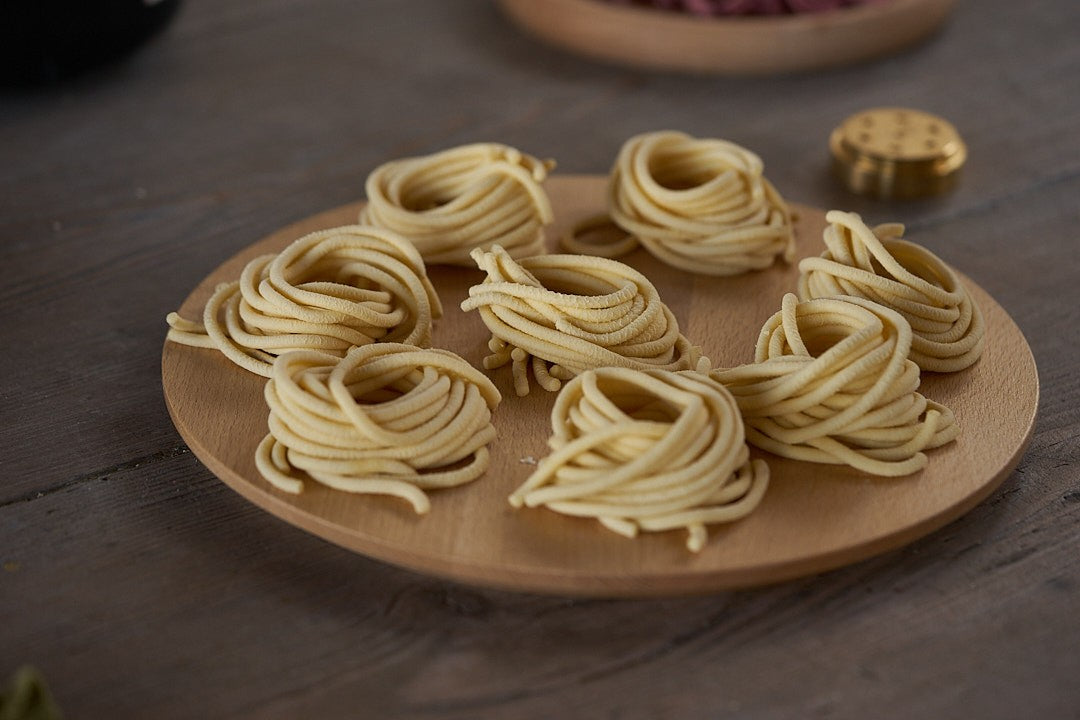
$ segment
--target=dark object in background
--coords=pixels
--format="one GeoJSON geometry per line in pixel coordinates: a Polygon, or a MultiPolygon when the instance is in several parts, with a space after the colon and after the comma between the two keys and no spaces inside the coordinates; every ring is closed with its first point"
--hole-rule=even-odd
{"type": "Polygon", "coordinates": [[[52,84],[124,57],[165,26],[175,13],[180,0],[0,0],[0,84],[11,87],[28,87],[52,84]]]}

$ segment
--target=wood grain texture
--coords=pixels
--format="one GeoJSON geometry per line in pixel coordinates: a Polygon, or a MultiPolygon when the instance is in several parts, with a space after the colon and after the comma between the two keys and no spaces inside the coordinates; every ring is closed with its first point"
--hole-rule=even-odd
{"type": "Polygon", "coordinates": [[[174,25],[127,61],[56,87],[0,95],[0,504],[0,676],[27,662],[39,666],[67,716],[87,718],[538,718],[957,718],[1075,717],[1080,698],[1080,357],[1080,288],[1076,250],[1080,189],[1080,5],[1072,0],[959,2],[940,32],[910,52],[826,72],[767,78],[695,77],[599,64],[547,47],[508,22],[491,0],[415,0],[406,11],[394,0],[225,0],[184,3],[174,25]],[[751,590],[688,598],[612,600],[559,598],[472,588],[370,560],[296,529],[236,495],[188,451],[165,409],[160,382],[164,318],[213,268],[279,227],[362,198],[363,177],[381,161],[491,139],[558,160],[558,173],[604,174],[627,136],[664,127],[730,139],[758,151],[783,195],[808,206],[854,210],[873,222],[896,220],[995,299],[1021,329],[1038,366],[1041,394],[1035,430],[1019,466],[990,496],[948,526],[898,550],[832,572],[751,590]],[[901,103],[940,114],[956,125],[972,152],[957,189],[947,197],[910,203],[872,201],[844,193],[828,176],[827,133],[845,117],[861,108],[901,103]]]}
{"type": "Polygon", "coordinates": [[[764,74],[806,72],[861,62],[894,54],[928,38],[946,20],[956,0],[897,0],[829,12],[773,17],[706,18],[664,10],[592,0],[498,0],[505,13],[519,25],[550,44],[593,58],[654,69],[755,76],[764,74]]]}
{"type": "MultiPolygon", "coordinates": [[[[262,478],[254,466],[255,448],[266,433],[265,380],[237,367],[215,351],[165,343],[162,364],[164,393],[171,415],[187,444],[224,482],[260,507],[321,537],[370,556],[451,579],[509,589],[605,596],[677,595],[764,584],[825,571],[905,544],[962,515],[989,494],[1016,466],[1029,441],[1038,402],[1038,375],[1031,352],[1018,328],[994,300],[968,282],[987,322],[990,348],[971,371],[947,375],[925,374],[921,392],[952,409],[962,429],[961,440],[931,452],[929,468],[911,477],[885,481],[847,468],[800,463],[761,453],[770,465],[770,488],[760,507],[746,520],[710,528],[711,541],[700,554],[687,553],[682,531],[643,534],[633,542],[613,534],[592,520],[565,518],[545,510],[513,511],[505,500],[546,454],[553,395],[536,388],[526,397],[515,396],[508,367],[491,374],[504,398],[492,420],[500,436],[491,446],[491,465],[482,478],[461,488],[432,493],[433,512],[417,517],[402,500],[337,492],[310,482],[299,496],[278,491],[262,478]]],[[[697,276],[665,266],[640,249],[623,260],[648,275],[686,333],[719,368],[750,361],[758,331],[799,277],[796,262],[733,278],[697,276]]],[[[484,276],[478,271],[433,266],[429,272],[446,312],[435,328],[432,345],[452,350],[480,368],[489,332],[475,315],[460,312],[460,303],[484,276]]],[[[354,223],[363,204],[351,204],[295,223],[254,244],[206,277],[181,306],[181,315],[196,319],[215,286],[235,279],[249,258],[278,251],[309,232],[354,223]]],[[[556,239],[582,220],[604,211],[605,176],[554,176],[544,183],[557,220],[548,230],[549,251],[557,251],[556,239]]],[[[799,257],[823,252],[824,212],[802,207],[795,209],[799,257]]]]}

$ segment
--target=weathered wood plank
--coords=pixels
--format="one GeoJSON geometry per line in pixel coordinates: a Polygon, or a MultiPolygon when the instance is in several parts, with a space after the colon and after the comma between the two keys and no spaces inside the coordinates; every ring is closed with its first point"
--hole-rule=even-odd
{"type": "Polygon", "coordinates": [[[189,453],[177,453],[148,465],[96,477],[35,500],[0,507],[0,525],[7,529],[0,576],[0,617],[19,619],[3,624],[3,662],[32,662],[44,670],[61,705],[85,717],[186,717],[196,705],[210,716],[339,716],[357,703],[384,710],[384,717],[533,717],[572,707],[584,716],[654,717],[669,714],[709,715],[715,709],[781,716],[811,712],[852,716],[874,711],[886,717],[950,714],[960,707],[981,718],[1026,709],[1044,716],[1061,716],[1075,696],[1070,681],[1080,669],[1080,628],[1073,620],[1080,574],[1075,548],[1080,507],[1074,491],[1028,483],[1045,462],[1025,463],[996,497],[950,527],[902,551],[817,578],[757,590],[700,598],[636,601],[575,601],[471,589],[400,571],[333,547],[259,512],[206,473],[189,453]]]}

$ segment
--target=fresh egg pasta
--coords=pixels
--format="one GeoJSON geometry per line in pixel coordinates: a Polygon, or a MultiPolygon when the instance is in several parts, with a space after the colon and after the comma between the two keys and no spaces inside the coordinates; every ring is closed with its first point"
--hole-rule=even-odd
{"type": "Polygon", "coordinates": [[[201,323],[182,318],[176,312],[168,314],[168,340],[192,346],[216,348],[240,367],[268,378],[274,357],[292,350],[314,350],[341,356],[350,348],[380,341],[422,345],[430,344],[433,320],[443,312],[419,252],[408,242],[390,231],[366,226],[346,226],[311,233],[295,241],[281,253],[258,256],[245,266],[238,281],[220,284],[205,306],[201,323]]]}
{"type": "Polygon", "coordinates": [[[984,349],[985,324],[981,311],[951,268],[926,248],[903,239],[904,225],[893,223],[869,228],[857,214],[832,210],[825,215],[829,225],[823,233],[827,250],[820,256],[800,260],[799,298],[806,299],[843,295],[866,298],[893,309],[902,315],[912,327],[913,335],[910,357],[921,369],[936,372],[951,372],[965,369],[977,361],[984,349]]]}
{"type": "Polygon", "coordinates": [[[447,350],[426,349],[395,343],[380,343],[353,348],[343,359],[313,351],[293,351],[276,357],[264,394],[269,410],[269,433],[256,449],[256,467],[266,480],[284,492],[300,493],[308,479],[345,492],[398,496],[410,503],[417,514],[427,513],[431,504],[424,490],[458,486],[478,478],[490,464],[487,446],[497,435],[490,416],[502,398],[490,380],[463,359],[447,350]]]}
{"type": "Polygon", "coordinates": [[[959,430],[951,410],[918,394],[920,375],[918,366],[908,358],[912,335],[908,322],[895,311],[863,298],[835,297],[799,302],[794,294],[784,296],[781,311],[773,315],[762,328],[755,351],[755,362],[734,368],[712,370],[710,376],[731,391],[743,416],[749,443],[777,455],[807,462],[847,465],[879,476],[901,476],[916,472],[928,464],[924,450],[941,446],[957,438],[959,430]]]}
{"type": "Polygon", "coordinates": [[[544,228],[553,218],[550,202],[541,184],[554,163],[540,160],[510,147],[494,143],[477,143],[447,150],[426,156],[395,160],[380,166],[369,175],[366,182],[367,203],[360,215],[361,222],[387,228],[410,240],[418,249],[427,264],[473,265],[469,253],[476,247],[487,248],[497,243],[515,257],[544,253],[544,228]]]}
{"type": "Polygon", "coordinates": [[[563,247],[571,252],[616,257],[633,249],[639,244],[664,263],[694,273],[714,275],[734,275],[771,266],[778,256],[789,262],[794,258],[795,242],[790,209],[770,182],[763,175],[763,163],[757,155],[732,142],[718,139],[699,139],[676,131],[661,131],[634,136],[623,145],[609,176],[607,202],[610,219],[630,236],[609,245],[585,242],[582,234],[597,222],[590,218],[561,239],[563,247]]]}
{"type": "Polygon", "coordinates": [[[583,372],[567,383],[558,395],[552,413],[551,454],[541,460],[535,472],[509,497],[513,507],[545,507],[563,514],[596,518],[607,528],[632,538],[640,531],[661,531],[682,528],[688,531],[687,548],[700,552],[707,539],[706,525],[738,520],[756,509],[767,488],[770,473],[764,460],[750,460],[739,411],[729,391],[699,373],[605,367],[583,372]]]}
{"type": "Polygon", "coordinates": [[[484,365],[488,370],[511,363],[516,394],[523,395],[529,393],[528,368],[542,388],[556,392],[564,381],[586,370],[606,366],[646,369],[686,370],[698,368],[702,355],[680,332],[676,319],[647,278],[627,265],[611,259],[573,255],[543,255],[515,260],[497,245],[489,251],[473,250],[473,261],[488,274],[483,282],[470,288],[468,298],[460,304],[464,311],[477,310],[492,335],[484,365]]]}

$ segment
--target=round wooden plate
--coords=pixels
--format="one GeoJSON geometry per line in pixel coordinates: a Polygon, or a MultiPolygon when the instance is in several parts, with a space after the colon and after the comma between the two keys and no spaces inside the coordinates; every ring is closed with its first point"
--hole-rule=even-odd
{"type": "Polygon", "coordinates": [[[956,0],[896,0],[829,11],[778,16],[704,17],[643,7],[619,5],[598,0],[499,0],[502,9],[514,22],[553,46],[598,59],[647,68],[718,74],[755,75],[810,71],[855,63],[894,54],[928,37],[945,21],[956,0]]]}
{"type": "MultiPolygon", "coordinates": [[[[511,589],[577,595],[637,596],[697,593],[774,582],[835,568],[903,545],[959,517],[991,493],[1018,463],[1030,439],[1038,398],[1038,378],[1032,354],[1018,327],[989,295],[965,278],[988,323],[987,350],[976,366],[952,375],[924,374],[921,392],[952,407],[964,432],[956,443],[931,451],[928,469],[901,479],[881,479],[847,468],[806,464],[759,453],[770,464],[772,481],[760,508],[741,522],[710,527],[708,545],[697,555],[686,550],[684,532],[645,533],[632,541],[612,533],[593,520],[565,517],[545,509],[512,510],[506,499],[545,454],[553,395],[537,388],[523,399],[513,394],[508,367],[490,373],[504,397],[493,418],[500,437],[491,445],[492,465],[483,477],[466,486],[431,493],[432,512],[419,517],[401,500],[376,496],[354,496],[310,483],[300,496],[279,492],[262,479],[252,461],[257,443],[267,432],[262,378],[238,368],[216,351],[164,343],[162,366],[164,394],[175,425],[194,453],[224,482],[257,505],[288,522],[342,546],[380,560],[459,581],[511,589]]],[[[727,279],[691,275],[660,263],[640,249],[623,260],[649,275],[685,332],[720,367],[750,362],[760,325],[780,307],[782,295],[794,289],[798,273],[794,264],[727,279]]],[[[434,332],[434,345],[454,350],[479,367],[489,334],[477,315],[459,310],[469,287],[484,278],[477,269],[435,267],[429,271],[446,309],[434,332]]],[[[283,229],[250,246],[210,274],[183,303],[180,314],[195,319],[216,284],[236,278],[250,257],[278,250],[309,231],[356,222],[360,202],[316,215],[283,229]]],[[[553,176],[546,185],[557,219],[548,234],[549,244],[578,219],[603,211],[605,177],[553,176]]],[[[821,253],[825,223],[822,211],[796,206],[799,256],[821,253]]]]}

